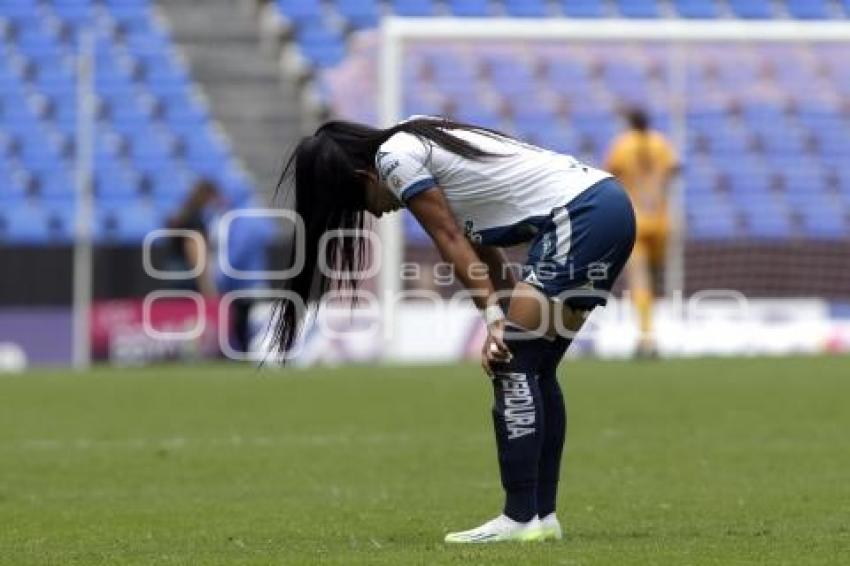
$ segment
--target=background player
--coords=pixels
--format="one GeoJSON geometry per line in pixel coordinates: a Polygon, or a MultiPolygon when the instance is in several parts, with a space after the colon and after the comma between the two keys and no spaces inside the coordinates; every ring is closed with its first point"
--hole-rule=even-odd
{"type": "Polygon", "coordinates": [[[638,356],[645,357],[657,355],[653,332],[652,315],[655,288],[664,266],[670,229],[668,205],[668,190],[671,180],[678,169],[678,158],[671,144],[661,132],[651,129],[648,115],[642,109],[632,109],[626,113],[628,129],[615,139],[605,160],[605,168],[616,176],[625,186],[632,200],[637,220],[637,239],[627,267],[627,280],[638,315],[640,335],[637,352],[638,356]]]}

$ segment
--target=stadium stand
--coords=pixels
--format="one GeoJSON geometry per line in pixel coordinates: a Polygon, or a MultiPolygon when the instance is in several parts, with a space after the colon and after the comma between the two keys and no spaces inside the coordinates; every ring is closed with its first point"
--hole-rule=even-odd
{"type": "Polygon", "coordinates": [[[234,200],[242,199],[254,189],[212,118],[204,100],[191,79],[153,5],[146,0],[56,0],[48,2],[29,0],[3,0],[0,4],[0,152],[0,241],[9,244],[70,243],[74,229],[74,164],[78,106],[75,64],[82,30],[94,29],[96,37],[95,78],[97,124],[95,129],[94,184],[96,199],[94,235],[97,242],[139,243],[148,231],[159,226],[166,214],[178,204],[199,176],[215,179],[234,200]]]}
{"type": "MultiPolygon", "coordinates": [[[[843,46],[802,44],[737,47],[715,45],[691,51],[687,74],[688,104],[688,139],[684,154],[688,237],[699,240],[730,240],[741,238],[769,241],[796,239],[836,240],[850,237],[850,116],[842,102],[850,93],[850,77],[843,46]]],[[[537,144],[576,154],[597,164],[619,125],[616,110],[625,104],[648,100],[657,126],[669,129],[664,48],[607,47],[572,49],[568,46],[530,46],[523,52],[463,47],[416,45],[407,52],[405,114],[449,114],[464,120],[502,128],[537,144]]],[[[283,18],[296,26],[296,40],[314,67],[327,104],[342,115],[374,122],[374,82],[362,76],[362,67],[346,72],[353,50],[347,46],[350,31],[375,26],[382,14],[429,14],[465,17],[515,17],[742,18],[847,18],[850,5],[830,0],[725,0],[602,0],[526,1],[448,0],[444,2],[366,1],[297,2],[277,0],[276,5],[283,18]],[[359,104],[349,101],[351,91],[361,93],[359,104]]]]}

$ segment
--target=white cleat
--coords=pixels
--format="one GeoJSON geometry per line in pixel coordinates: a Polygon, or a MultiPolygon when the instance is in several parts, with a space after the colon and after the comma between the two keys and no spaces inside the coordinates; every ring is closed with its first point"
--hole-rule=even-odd
{"type": "Polygon", "coordinates": [[[555,513],[552,512],[540,520],[542,535],[541,540],[561,540],[563,537],[563,531],[560,523],[555,513]]]}
{"type": "Polygon", "coordinates": [[[500,516],[474,529],[446,534],[445,543],[486,543],[512,541],[542,541],[542,534],[541,524],[537,516],[527,523],[517,522],[504,515],[500,516]]]}

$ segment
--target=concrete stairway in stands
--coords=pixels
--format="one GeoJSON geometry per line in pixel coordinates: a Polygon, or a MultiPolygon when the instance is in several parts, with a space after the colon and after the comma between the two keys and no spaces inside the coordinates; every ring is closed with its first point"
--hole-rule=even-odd
{"type": "Polygon", "coordinates": [[[241,0],[159,0],[157,3],[171,28],[175,42],[186,58],[194,78],[200,85],[209,100],[212,112],[227,133],[234,149],[256,181],[260,191],[271,195],[283,164],[283,156],[295,145],[302,127],[299,114],[298,93],[295,83],[289,83],[277,65],[277,53],[270,53],[262,48],[252,3],[241,0]]]}

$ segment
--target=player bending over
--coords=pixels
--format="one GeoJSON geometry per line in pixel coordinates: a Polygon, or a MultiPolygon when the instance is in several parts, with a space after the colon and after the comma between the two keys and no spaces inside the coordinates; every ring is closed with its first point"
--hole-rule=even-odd
{"type": "MultiPolygon", "coordinates": [[[[294,170],[296,209],[305,222],[306,266],[291,282],[291,290],[306,302],[318,300],[329,287],[352,281],[331,281],[317,269],[318,242],[325,230],[362,228],[366,211],[378,217],[406,206],[428,233],[444,259],[450,263],[486,319],[488,334],[482,350],[482,364],[492,379],[494,402],[492,412],[502,484],[506,495],[502,515],[476,528],[446,535],[446,542],[464,543],[561,538],[561,528],[555,513],[560,463],[565,436],[565,406],[555,371],[572,338],[594,306],[605,305],[607,294],[628,259],[635,239],[635,218],[627,194],[610,174],[590,167],[570,157],[527,145],[491,130],[435,118],[417,117],[383,130],[345,121],[330,121],[299,143],[283,174],[294,170]],[[503,275],[504,256],[500,248],[524,242],[531,243],[521,283],[503,275]],[[507,315],[499,305],[498,288],[510,295],[507,315]],[[476,277],[482,262],[489,267],[489,277],[476,277]]],[[[292,346],[301,314],[294,303],[284,301],[277,331],[284,352],[292,346]]],[[[355,269],[365,260],[356,245],[344,243],[329,251],[340,271],[355,269]]]]}
{"type": "Polygon", "coordinates": [[[637,240],[627,268],[627,279],[638,316],[640,336],[637,351],[638,357],[655,357],[656,351],[652,322],[655,281],[654,272],[657,276],[664,267],[670,226],[667,203],[668,186],[678,167],[676,152],[661,133],[650,129],[649,119],[645,112],[635,109],[627,113],[629,128],[614,141],[607,157],[605,167],[622,181],[632,200],[637,218],[637,240]]]}

